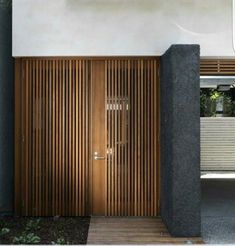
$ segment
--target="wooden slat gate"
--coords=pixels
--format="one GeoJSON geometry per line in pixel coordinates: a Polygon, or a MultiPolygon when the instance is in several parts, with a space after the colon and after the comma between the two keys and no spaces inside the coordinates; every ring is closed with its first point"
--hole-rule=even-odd
{"type": "Polygon", "coordinates": [[[18,58],[16,62],[15,107],[15,214],[29,216],[51,216],[55,215],[70,216],[79,216],[93,214],[99,214],[109,216],[156,216],[159,211],[159,94],[158,72],[159,64],[158,58],[85,58],[18,58]],[[94,156],[97,139],[104,153],[104,160],[100,161],[95,160],[94,156]]]}

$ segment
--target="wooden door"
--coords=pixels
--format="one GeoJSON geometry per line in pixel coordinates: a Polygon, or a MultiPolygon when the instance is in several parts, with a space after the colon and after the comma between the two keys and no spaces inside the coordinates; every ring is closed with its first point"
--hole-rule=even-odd
{"type": "Polygon", "coordinates": [[[91,213],[94,215],[105,215],[106,197],[106,168],[107,164],[106,159],[106,119],[106,100],[105,102],[106,94],[105,66],[105,62],[101,60],[102,61],[93,61],[92,64],[92,156],[91,185],[91,200],[92,206],[91,213]]]}
{"type": "Polygon", "coordinates": [[[112,60],[106,62],[106,70],[107,74],[106,79],[107,88],[106,92],[107,150],[107,199],[106,210],[105,214],[111,216],[154,216],[158,215],[159,207],[159,127],[159,106],[158,61],[155,59],[126,59],[122,60],[112,60]]]}
{"type": "Polygon", "coordinates": [[[90,215],[123,216],[153,216],[158,215],[159,209],[159,84],[158,72],[159,64],[158,58],[104,58],[100,59],[54,58],[24,58],[16,60],[16,84],[15,99],[16,103],[15,124],[15,204],[16,214],[28,216],[51,216],[55,215],[74,216],[90,215]]]}
{"type": "Polygon", "coordinates": [[[92,106],[93,128],[92,134],[93,150],[93,169],[92,214],[96,215],[119,216],[157,216],[159,209],[159,107],[158,61],[155,59],[112,59],[98,62],[92,71],[93,102],[92,106]]]}

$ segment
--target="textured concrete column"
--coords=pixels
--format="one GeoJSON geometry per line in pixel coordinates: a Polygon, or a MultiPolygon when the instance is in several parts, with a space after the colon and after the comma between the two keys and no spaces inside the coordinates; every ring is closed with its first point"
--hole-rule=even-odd
{"type": "Polygon", "coordinates": [[[14,171],[13,167],[14,159],[14,140],[13,136],[14,130],[14,92],[13,71],[12,46],[11,9],[11,5],[9,0],[0,0],[0,214],[10,214],[13,210],[13,205],[14,189],[13,191],[14,183],[14,171]]]}
{"type": "Polygon", "coordinates": [[[200,56],[199,45],[172,45],[161,58],[161,153],[161,215],[170,233],[174,236],[184,236],[191,237],[200,235],[201,224],[200,217],[200,202],[201,198],[200,191],[200,95],[199,66],[200,56]]]}

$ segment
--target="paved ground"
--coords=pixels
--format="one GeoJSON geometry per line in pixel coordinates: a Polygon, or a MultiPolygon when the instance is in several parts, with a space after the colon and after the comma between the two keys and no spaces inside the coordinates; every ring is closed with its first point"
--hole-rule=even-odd
{"type": "Polygon", "coordinates": [[[235,244],[235,179],[203,179],[202,182],[202,236],[205,243],[220,244],[228,243],[231,244],[235,244]]]}

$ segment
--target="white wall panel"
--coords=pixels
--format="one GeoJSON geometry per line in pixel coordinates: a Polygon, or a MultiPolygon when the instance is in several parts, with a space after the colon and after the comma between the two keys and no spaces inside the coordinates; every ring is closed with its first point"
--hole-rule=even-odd
{"type": "Polygon", "coordinates": [[[201,45],[201,55],[206,56],[234,56],[234,52],[232,46],[232,0],[136,0],[13,0],[13,56],[86,56],[131,55],[161,55],[171,44],[184,43],[196,43],[201,45]]]}

